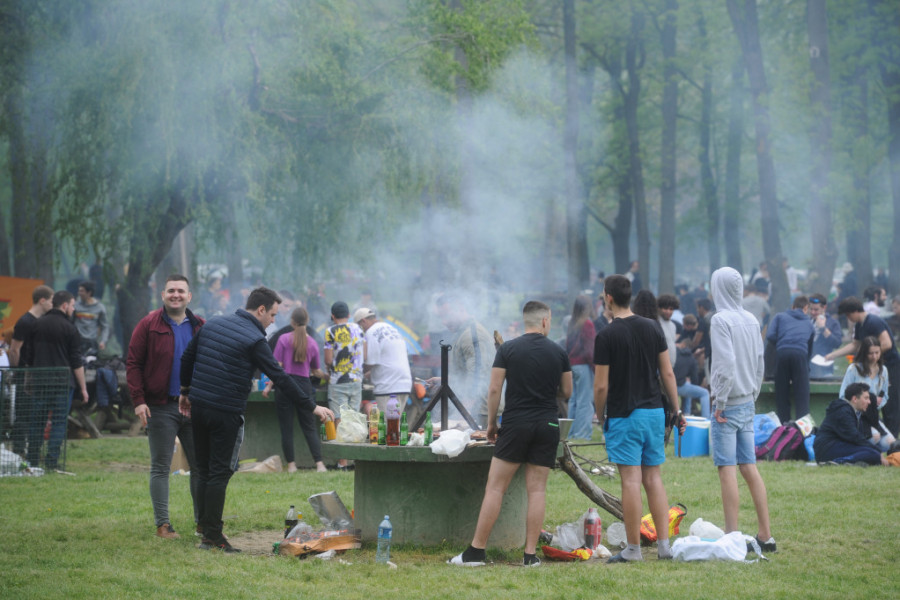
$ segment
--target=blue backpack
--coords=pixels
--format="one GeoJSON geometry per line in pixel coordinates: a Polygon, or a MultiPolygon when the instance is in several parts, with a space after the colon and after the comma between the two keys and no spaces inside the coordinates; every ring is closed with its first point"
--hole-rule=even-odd
{"type": "Polygon", "coordinates": [[[804,444],[804,437],[798,426],[792,421],[776,428],[765,444],[756,447],[756,456],[758,460],[780,461],[785,460],[807,460],[807,454],[804,444]]]}

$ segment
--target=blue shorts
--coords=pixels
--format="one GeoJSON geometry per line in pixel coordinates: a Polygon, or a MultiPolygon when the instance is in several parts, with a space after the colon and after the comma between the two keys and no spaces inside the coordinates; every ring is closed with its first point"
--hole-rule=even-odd
{"type": "Polygon", "coordinates": [[[631,466],[657,466],[665,462],[664,446],[665,440],[665,413],[663,408],[655,409],[635,409],[627,418],[612,418],[605,421],[604,433],[609,460],[616,464],[631,466]]]}
{"type": "Polygon", "coordinates": [[[732,408],[726,408],[722,415],[727,419],[727,423],[718,423],[714,416],[711,420],[711,439],[714,464],[718,466],[730,466],[756,463],[754,429],[755,402],[748,402],[732,408]]]}

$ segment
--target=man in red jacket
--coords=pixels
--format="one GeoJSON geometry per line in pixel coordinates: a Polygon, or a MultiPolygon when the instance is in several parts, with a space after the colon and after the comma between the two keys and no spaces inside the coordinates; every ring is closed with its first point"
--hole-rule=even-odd
{"type": "Polygon", "coordinates": [[[194,464],[194,442],[190,418],[180,412],[178,404],[180,391],[180,369],[182,353],[204,322],[187,308],[192,298],[187,277],[174,274],[168,277],[162,295],[163,308],[151,312],[138,323],[131,337],[126,365],[128,385],[136,414],[147,429],[151,458],[150,491],[158,537],[173,539],[180,537],[170,525],[168,508],[169,490],[169,472],[172,460],[176,435],[180,442],[191,470],[190,485],[194,508],[194,522],[198,521],[196,494],[197,486],[194,464]]]}

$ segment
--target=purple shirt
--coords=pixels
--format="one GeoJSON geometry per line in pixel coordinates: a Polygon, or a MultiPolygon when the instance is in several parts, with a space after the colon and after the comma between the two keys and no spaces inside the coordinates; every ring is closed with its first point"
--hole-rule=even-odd
{"type": "Polygon", "coordinates": [[[307,336],[307,360],[303,363],[296,363],[293,359],[293,332],[288,332],[281,335],[277,342],[273,353],[276,360],[282,364],[286,374],[306,377],[310,377],[310,369],[319,369],[319,351],[316,341],[311,337],[307,336]]]}

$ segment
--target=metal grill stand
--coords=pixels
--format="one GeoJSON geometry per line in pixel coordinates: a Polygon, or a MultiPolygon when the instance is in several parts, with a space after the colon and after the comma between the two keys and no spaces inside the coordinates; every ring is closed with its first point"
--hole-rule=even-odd
{"type": "Polygon", "coordinates": [[[441,418],[441,431],[448,430],[448,398],[473,430],[479,430],[478,425],[450,387],[448,382],[449,362],[449,352],[452,346],[440,340],[441,354],[441,382],[433,397],[411,428],[411,431],[417,431],[422,425],[429,412],[440,402],[441,418]]]}

